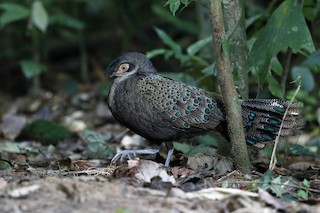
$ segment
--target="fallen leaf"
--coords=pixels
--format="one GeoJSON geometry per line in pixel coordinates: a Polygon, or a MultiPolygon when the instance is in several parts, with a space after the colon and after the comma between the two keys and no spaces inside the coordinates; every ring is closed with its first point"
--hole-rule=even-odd
{"type": "Polygon", "coordinates": [[[41,187],[38,185],[32,185],[30,186],[22,187],[15,189],[12,190],[8,192],[9,196],[13,197],[14,198],[19,198],[28,196],[31,193],[36,191],[41,187]]]}
{"type": "Polygon", "coordinates": [[[2,119],[2,123],[0,125],[0,130],[5,136],[7,138],[12,140],[16,138],[20,133],[26,124],[26,117],[18,115],[12,114],[5,114],[2,119]]]}
{"type": "Polygon", "coordinates": [[[8,183],[5,179],[0,177],[0,190],[5,188],[8,184],[8,183]]]}
{"type": "Polygon", "coordinates": [[[136,178],[142,181],[147,182],[151,182],[151,179],[155,177],[159,176],[163,182],[171,182],[173,185],[175,182],[175,180],[173,176],[168,175],[168,174],[166,170],[163,166],[162,164],[159,164],[153,161],[145,160],[140,160],[140,164],[139,162],[137,173],[135,175],[136,178]]]}
{"type": "Polygon", "coordinates": [[[276,198],[271,195],[265,190],[259,187],[258,192],[260,199],[270,205],[271,205],[278,210],[285,210],[289,205],[289,203],[287,201],[279,199],[276,198]]]}

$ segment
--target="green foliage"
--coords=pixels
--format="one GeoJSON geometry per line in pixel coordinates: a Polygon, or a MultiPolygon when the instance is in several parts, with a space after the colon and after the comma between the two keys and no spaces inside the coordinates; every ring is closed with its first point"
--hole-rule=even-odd
{"type": "Polygon", "coordinates": [[[314,89],[315,83],[314,79],[312,74],[308,68],[304,67],[303,67],[298,66],[293,68],[291,73],[292,79],[297,79],[301,77],[301,88],[308,92],[312,91],[314,89]]]}
{"type": "Polygon", "coordinates": [[[0,27],[2,28],[6,25],[17,21],[22,20],[26,18],[30,15],[30,10],[27,8],[21,5],[13,3],[1,3],[0,6],[0,8],[4,10],[0,17],[0,27]]]}
{"type": "Polygon", "coordinates": [[[260,33],[249,55],[249,65],[258,81],[259,85],[262,86],[265,82],[268,71],[272,58],[276,56],[282,50],[291,47],[295,53],[296,52],[304,50],[311,54],[315,49],[312,38],[306,23],[302,12],[302,8],[298,5],[297,1],[286,0],[276,9],[269,19],[267,24],[260,33]]]}
{"type": "MultiPolygon", "coordinates": [[[[295,84],[299,84],[301,79],[301,89],[297,96],[297,100],[304,102],[305,106],[304,108],[305,120],[308,121],[318,121],[319,117],[317,113],[314,113],[320,108],[319,103],[320,93],[316,92],[319,88],[316,83],[316,77],[314,77],[320,73],[320,51],[318,50],[312,54],[303,61],[298,65],[294,66],[291,73],[291,79],[296,80],[299,76],[300,80],[296,81],[295,84]]],[[[293,91],[288,92],[288,98],[292,97],[293,91]]]]}
{"type": "Polygon", "coordinates": [[[155,15],[161,20],[172,25],[176,28],[180,30],[189,34],[195,34],[196,36],[197,32],[198,34],[197,27],[194,23],[189,20],[185,20],[176,16],[172,16],[172,15],[167,9],[162,6],[157,4],[153,4],[152,6],[152,10],[155,15]]]}
{"type": "Polygon", "coordinates": [[[165,44],[171,48],[166,54],[169,56],[172,54],[178,59],[179,59],[182,64],[186,62],[185,61],[186,59],[182,53],[182,49],[180,45],[176,42],[164,31],[158,28],[155,28],[155,30],[158,35],[164,43],[165,44]]]}
{"type": "Polygon", "coordinates": [[[184,5],[184,7],[188,6],[190,0],[168,0],[165,5],[166,6],[170,5],[169,6],[170,10],[175,17],[176,12],[177,12],[181,5],[184,5]]]}
{"type": "Polygon", "coordinates": [[[35,140],[48,144],[54,144],[62,140],[67,139],[71,137],[71,135],[67,129],[59,124],[53,121],[45,120],[36,120],[31,123],[27,125],[24,128],[21,133],[20,138],[26,138],[35,140]]]}
{"type": "Polygon", "coordinates": [[[320,71],[320,51],[318,50],[312,54],[304,61],[299,65],[294,67],[293,67],[291,75],[292,80],[297,79],[298,76],[301,76],[301,85],[302,89],[309,93],[310,92],[315,88],[315,81],[314,77],[312,73],[319,73],[320,71]]]}
{"type": "Polygon", "coordinates": [[[11,164],[7,161],[6,160],[0,159],[0,171],[3,170],[12,170],[13,169],[11,164]]]}
{"type": "Polygon", "coordinates": [[[305,200],[309,199],[308,198],[308,196],[310,188],[310,184],[308,180],[304,179],[301,184],[301,187],[302,185],[303,189],[298,189],[297,194],[299,197],[305,200]]]}
{"type": "Polygon", "coordinates": [[[42,3],[42,2],[37,0],[33,2],[31,10],[31,20],[34,26],[38,28],[40,31],[45,32],[46,32],[49,21],[48,20],[48,16],[47,12],[42,3]]]}
{"type": "Polygon", "coordinates": [[[105,135],[89,130],[84,130],[83,135],[84,139],[87,141],[86,151],[89,157],[92,158],[104,158],[111,159],[114,155],[115,151],[114,147],[108,145],[107,143],[111,138],[111,134],[107,134],[105,135]]]}
{"type": "Polygon", "coordinates": [[[199,153],[212,154],[212,150],[210,150],[209,146],[205,145],[202,145],[194,146],[183,143],[173,142],[174,148],[176,150],[181,152],[185,155],[188,156],[193,155],[199,153]]]}
{"type": "Polygon", "coordinates": [[[273,57],[271,61],[271,70],[274,72],[270,72],[268,73],[266,78],[268,83],[268,89],[270,90],[271,94],[275,96],[275,97],[284,98],[284,94],[282,92],[281,87],[279,81],[275,78],[281,76],[283,71],[283,68],[277,57],[273,57]]]}
{"type": "Polygon", "coordinates": [[[207,60],[198,55],[200,51],[212,42],[211,36],[201,39],[192,44],[187,47],[184,52],[180,44],[176,42],[164,31],[156,27],[156,32],[160,38],[170,49],[165,49],[163,48],[157,49],[147,52],[147,57],[151,58],[159,55],[163,55],[167,59],[173,56],[181,62],[181,67],[191,63],[195,67],[202,67],[201,70],[206,76],[210,75],[212,76],[214,72],[214,64],[210,64],[207,60]]]}
{"type": "Polygon", "coordinates": [[[269,74],[266,77],[267,82],[268,80],[268,89],[270,90],[271,94],[277,97],[282,98],[285,96],[282,93],[280,84],[276,78],[271,74],[269,74]]]}
{"type": "Polygon", "coordinates": [[[66,36],[73,39],[78,35],[65,30],[63,29],[66,27],[78,31],[83,30],[84,26],[84,23],[75,18],[63,13],[61,10],[53,7],[56,3],[53,1],[45,1],[33,0],[30,5],[26,2],[17,1],[16,3],[4,3],[0,4],[0,9],[4,10],[0,17],[0,26],[3,28],[18,21],[24,21],[26,26],[22,29],[25,30],[29,40],[28,44],[30,49],[32,49],[33,58],[25,58],[20,60],[21,69],[26,78],[32,78],[47,70],[47,66],[42,63],[45,59],[44,53],[46,48],[41,44],[48,30],[49,25],[55,25],[60,26],[61,30],[60,32],[66,36]],[[47,10],[48,8],[54,11],[51,15],[47,10]]]}
{"type": "Polygon", "coordinates": [[[293,155],[300,156],[316,156],[318,151],[318,147],[316,146],[308,145],[308,146],[296,144],[291,144],[288,151],[290,152],[288,153],[293,155]]]}
{"type": "Polygon", "coordinates": [[[209,134],[208,135],[204,135],[196,137],[196,138],[199,143],[200,144],[214,146],[212,145],[217,146],[217,141],[214,137],[209,134]]]}
{"type": "Polygon", "coordinates": [[[179,60],[181,68],[178,69],[179,73],[175,72],[167,73],[158,73],[161,75],[169,78],[187,83],[192,85],[196,85],[208,90],[217,90],[217,84],[214,83],[218,80],[211,78],[216,75],[215,68],[215,63],[212,63],[212,58],[206,57],[202,54],[202,50],[208,47],[212,42],[212,37],[210,36],[204,38],[196,41],[185,47],[173,39],[163,30],[157,28],[156,32],[163,43],[165,44],[170,48],[161,48],[152,50],[146,53],[147,57],[151,58],[156,56],[161,55],[167,60],[171,58],[174,58],[179,60]]]}
{"type": "Polygon", "coordinates": [[[41,72],[46,71],[46,66],[44,65],[31,60],[24,60],[20,62],[21,67],[24,74],[26,78],[31,78],[40,74],[41,72]]]}
{"type": "Polygon", "coordinates": [[[267,170],[261,178],[259,183],[258,186],[265,190],[269,191],[275,194],[277,197],[292,200],[302,199],[307,200],[309,195],[310,185],[309,181],[305,179],[301,182],[294,181],[292,178],[286,179],[284,178],[286,177],[278,176],[274,178],[273,178],[271,170],[267,170]]]}
{"type": "Polygon", "coordinates": [[[0,26],[3,27],[8,24],[21,20],[25,20],[29,18],[30,15],[31,24],[43,32],[46,32],[47,27],[49,23],[49,19],[48,14],[46,10],[41,1],[35,0],[32,4],[30,9],[21,4],[11,3],[4,3],[0,4],[0,8],[4,10],[5,11],[0,17],[0,26]]]}
{"type": "MultiPolygon", "coordinates": [[[[314,52],[315,49],[310,32],[306,23],[300,2],[296,1],[287,0],[277,7],[268,20],[268,12],[272,12],[271,10],[262,12],[260,11],[246,20],[246,27],[252,26],[262,20],[268,21],[265,27],[263,27],[257,38],[253,37],[247,41],[254,41],[254,45],[251,49],[249,57],[249,63],[254,77],[261,89],[267,81],[268,88],[272,95],[281,98],[285,98],[279,80],[282,76],[283,68],[278,58],[278,54],[290,47],[294,53],[300,53],[305,55],[314,52]]],[[[195,56],[197,51],[190,51],[192,44],[187,50],[188,54],[184,54],[183,48],[167,34],[163,31],[156,30],[158,35],[164,43],[168,45],[171,49],[157,49],[149,52],[149,56],[153,57],[157,55],[164,55],[166,59],[173,56],[179,60],[182,66],[191,62],[195,66],[195,57],[190,57],[190,55],[195,56]]],[[[295,81],[299,75],[302,77],[302,89],[309,92],[315,88],[315,82],[312,73],[304,67],[295,67],[290,74],[295,81]]],[[[206,65],[202,72],[206,75],[212,75],[215,66],[199,56],[196,61],[206,65]]],[[[169,0],[166,4],[174,16],[183,3],[175,0],[171,1],[169,0]]],[[[199,50],[211,42],[211,38],[207,37],[194,43],[199,50]]],[[[226,54],[230,51],[230,45],[226,40],[221,47],[226,54]]],[[[315,18],[315,14],[316,9],[307,12],[311,17],[315,18]]],[[[191,2],[187,1],[186,6],[191,2]]],[[[320,61],[314,60],[308,59],[311,61],[320,61]]]]}
{"type": "Polygon", "coordinates": [[[51,24],[55,24],[64,26],[69,28],[75,30],[79,31],[84,29],[85,25],[85,23],[75,18],[70,16],[70,15],[60,12],[60,13],[55,14],[51,16],[50,20],[51,24]]]}
{"type": "Polygon", "coordinates": [[[208,37],[201,39],[190,45],[187,49],[188,56],[189,55],[195,55],[200,52],[200,50],[207,46],[208,45],[212,42],[212,38],[213,37],[209,36],[208,37]]]}

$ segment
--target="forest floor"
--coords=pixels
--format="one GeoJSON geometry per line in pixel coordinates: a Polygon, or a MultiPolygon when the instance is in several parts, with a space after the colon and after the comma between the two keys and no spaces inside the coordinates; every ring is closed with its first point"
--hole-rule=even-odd
{"type": "Polygon", "coordinates": [[[138,212],[320,212],[320,191],[319,164],[320,138],[305,131],[301,136],[292,138],[286,143],[281,143],[277,151],[278,163],[272,171],[268,169],[272,146],[260,151],[251,150],[252,174],[244,175],[235,170],[231,159],[217,154],[216,144],[212,143],[212,136],[205,136],[183,143],[175,143],[175,154],[170,168],[164,168],[165,150],[154,156],[143,156],[130,160],[124,160],[116,164],[110,164],[110,160],[119,149],[142,149],[150,147],[145,140],[129,131],[114,120],[103,99],[99,94],[99,85],[91,89],[85,88],[73,95],[59,94],[44,92],[36,97],[11,98],[2,96],[1,107],[2,122],[0,126],[0,212],[115,212],[119,213],[138,212]]]}

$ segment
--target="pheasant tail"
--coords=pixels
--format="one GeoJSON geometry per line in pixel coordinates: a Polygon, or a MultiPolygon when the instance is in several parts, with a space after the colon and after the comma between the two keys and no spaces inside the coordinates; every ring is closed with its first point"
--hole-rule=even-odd
{"type": "Polygon", "coordinates": [[[298,130],[303,127],[303,121],[300,116],[301,112],[301,104],[297,102],[293,102],[290,106],[289,105],[289,101],[276,99],[249,99],[241,102],[242,110],[243,123],[245,130],[247,143],[253,145],[260,147],[269,142],[274,141],[279,131],[282,122],[283,122],[282,130],[280,132],[280,136],[287,136],[296,134],[298,130]],[[286,110],[289,107],[286,117],[282,120],[286,110]]]}

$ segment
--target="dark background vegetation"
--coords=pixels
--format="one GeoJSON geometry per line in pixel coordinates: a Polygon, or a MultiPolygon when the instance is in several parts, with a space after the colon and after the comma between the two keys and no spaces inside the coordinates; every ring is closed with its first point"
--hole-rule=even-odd
{"type": "MultiPolygon", "coordinates": [[[[173,17],[168,9],[163,7],[164,2],[151,0],[133,1],[110,1],[96,0],[94,1],[42,1],[48,13],[49,23],[46,32],[42,32],[29,25],[30,21],[29,17],[6,25],[1,28],[1,54],[0,58],[1,70],[1,90],[11,95],[26,95],[31,88],[30,81],[26,79],[21,71],[20,60],[34,60],[34,55],[38,54],[42,63],[46,65],[46,72],[41,77],[43,88],[56,91],[63,88],[55,86],[55,82],[64,75],[68,76],[69,80],[73,79],[80,82],[101,80],[97,75],[114,59],[123,53],[133,51],[146,52],[164,45],[157,36],[154,27],[163,28],[176,40],[185,45],[196,40],[198,27],[195,5],[191,4],[187,11],[177,17],[173,17]],[[89,71],[88,79],[81,78],[81,71],[85,66],[89,71]],[[82,61],[85,54],[86,64],[82,61]],[[180,28],[181,21],[185,29],[180,28]],[[177,22],[178,26],[169,22],[177,22]]],[[[29,9],[33,1],[9,1],[5,3],[15,3],[29,9]]],[[[175,67],[169,68],[169,71],[179,70],[179,64],[175,67]]],[[[165,67],[158,64],[159,69],[165,67]]]]}
{"type": "MultiPolygon", "coordinates": [[[[79,83],[91,83],[104,81],[103,72],[108,63],[121,54],[130,51],[139,51],[144,53],[159,49],[168,49],[173,48],[156,34],[155,27],[164,30],[181,49],[183,54],[186,54],[187,48],[193,43],[210,35],[210,26],[208,11],[203,1],[192,2],[187,1],[187,6],[183,5],[172,15],[168,5],[164,7],[165,2],[152,0],[130,1],[76,0],[72,1],[52,0],[46,0],[40,1],[48,19],[43,29],[39,28],[32,17],[33,13],[37,20],[43,20],[42,11],[32,9],[32,5],[37,1],[25,0],[27,1],[12,0],[8,1],[1,1],[0,8],[2,15],[0,35],[0,64],[1,94],[13,97],[26,95],[35,90],[43,89],[55,92],[71,87],[77,87],[79,83]],[[27,66],[26,71],[22,72],[24,68],[24,61],[31,62],[31,68],[27,66]],[[10,8],[10,4],[21,7],[16,13],[16,8],[10,8]],[[8,21],[3,20],[8,14],[12,16],[8,21]],[[40,80],[33,80],[39,76],[40,80]]],[[[187,57],[182,63],[175,53],[162,53],[170,61],[165,61],[163,57],[155,57],[153,61],[160,72],[180,72],[176,79],[199,85],[210,90],[217,90],[217,82],[211,78],[213,71],[209,66],[212,62],[213,55],[210,42],[199,55],[204,61],[195,60],[191,57],[187,57]]],[[[245,2],[245,6],[248,47],[251,48],[253,43],[268,21],[273,12],[282,1],[271,1],[271,2],[253,0],[245,2]]],[[[307,105],[307,120],[317,121],[317,116],[314,112],[318,109],[319,85],[315,84],[319,74],[317,62],[318,58],[314,57],[309,70],[302,72],[304,80],[300,97],[307,105]]],[[[286,97],[296,86],[288,83],[296,78],[297,74],[289,74],[285,93],[280,94],[281,72],[276,75],[265,68],[264,73],[269,73],[267,83],[258,88],[258,79],[250,77],[250,98],[258,96],[265,98],[273,97],[269,91],[277,97],[286,97]]],[[[312,0],[303,1],[303,10],[316,50],[320,43],[319,4],[312,0]]],[[[306,58],[306,54],[301,53],[293,54],[289,66],[290,71],[295,65],[300,65],[306,58]]],[[[282,49],[278,55],[282,71],[285,65],[286,49],[282,49]]]]}

